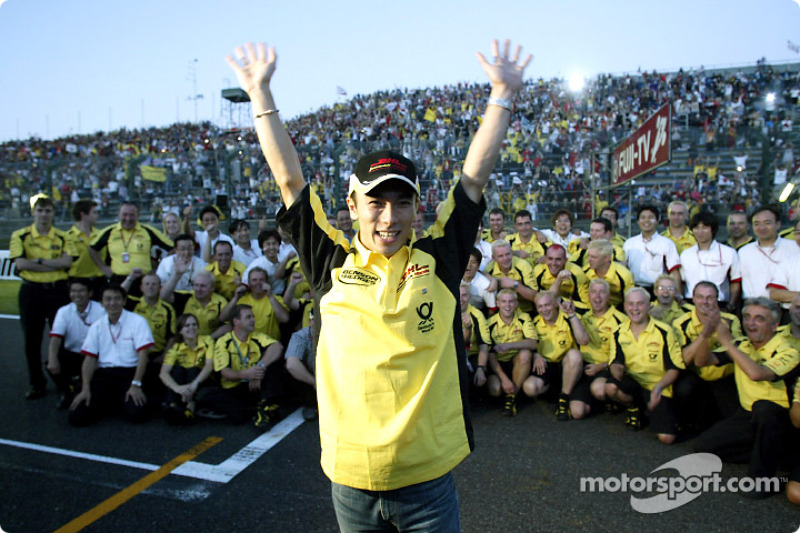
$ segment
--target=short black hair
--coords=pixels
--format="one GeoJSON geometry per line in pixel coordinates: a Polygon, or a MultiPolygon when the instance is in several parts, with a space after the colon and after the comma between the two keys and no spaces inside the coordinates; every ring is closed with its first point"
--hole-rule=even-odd
{"type": "Polygon", "coordinates": [[[773,213],[777,222],[780,223],[781,219],[781,212],[779,208],[771,204],[768,204],[759,206],[754,210],[750,216],[749,220],[752,225],[753,219],[756,215],[767,211],[773,213]]]}
{"type": "Polygon", "coordinates": [[[639,219],[643,211],[648,211],[652,212],[655,216],[657,221],[660,221],[660,212],[657,206],[650,204],[646,204],[638,208],[636,218],[639,219]]]}
{"type": "Polygon", "coordinates": [[[597,217],[591,220],[590,225],[595,223],[603,225],[605,231],[610,233],[613,229],[613,225],[609,219],[602,217],[597,217]]]}
{"type": "Polygon", "coordinates": [[[258,240],[259,247],[262,248],[265,241],[270,238],[275,238],[280,244],[282,241],[280,234],[275,230],[264,230],[259,233],[257,238],[258,240]]]}
{"type": "Polygon", "coordinates": [[[713,213],[706,211],[701,211],[692,216],[689,227],[692,231],[700,224],[710,227],[712,231],[712,236],[716,236],[719,226],[719,222],[713,213]]]}
{"type": "Polygon", "coordinates": [[[97,206],[96,202],[92,200],[78,200],[73,207],[72,211],[73,219],[76,221],[80,221],[82,214],[89,214],[93,208],[97,206]]]}

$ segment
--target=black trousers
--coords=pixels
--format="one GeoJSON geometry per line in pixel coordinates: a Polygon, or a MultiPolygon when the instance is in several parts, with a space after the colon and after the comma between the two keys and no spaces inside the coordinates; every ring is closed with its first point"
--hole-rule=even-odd
{"type": "Polygon", "coordinates": [[[285,386],[287,373],[281,361],[277,361],[268,367],[262,380],[260,390],[251,391],[247,382],[243,382],[232,388],[225,389],[220,386],[213,386],[204,388],[198,391],[197,398],[198,406],[210,408],[219,413],[227,415],[227,422],[234,424],[241,424],[250,420],[254,415],[260,403],[277,403],[278,398],[285,396],[285,386]]]}
{"type": "Polygon", "coordinates": [[[694,452],[705,452],[717,454],[723,461],[735,463],[749,463],[749,476],[754,478],[759,477],[773,477],[777,471],[784,451],[784,443],[789,431],[789,422],[788,410],[770,401],[763,400],[754,402],[751,413],[741,408],[732,416],[719,422],[697,437],[693,446],[694,452]]]}
{"type": "Polygon", "coordinates": [[[57,390],[63,394],[70,394],[80,392],[80,386],[81,372],[84,355],[64,349],[63,345],[59,348],[58,359],[61,367],[59,374],[49,374],[52,380],[56,386],[57,390]]]}
{"type": "Polygon", "coordinates": [[[51,283],[36,283],[24,281],[20,287],[18,300],[19,304],[20,320],[23,332],[26,358],[27,362],[30,387],[38,389],[44,389],[47,382],[44,371],[44,363],[42,355],[42,344],[45,327],[47,323],[51,325],[59,308],[69,303],[69,297],[67,280],[51,283]]]}
{"type": "Polygon", "coordinates": [[[121,412],[125,418],[132,422],[138,423],[146,421],[150,414],[149,401],[139,407],[130,399],[126,400],[125,395],[130,387],[136,371],[136,367],[112,367],[110,368],[97,368],[90,384],[91,396],[89,406],[83,403],[77,408],[69,413],[69,423],[78,426],[85,426],[96,422],[100,419],[116,412],[121,412]]]}

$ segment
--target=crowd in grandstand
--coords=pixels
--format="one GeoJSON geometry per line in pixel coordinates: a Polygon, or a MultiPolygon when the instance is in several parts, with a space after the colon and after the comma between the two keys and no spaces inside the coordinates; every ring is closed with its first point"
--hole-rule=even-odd
{"type": "MultiPolygon", "coordinates": [[[[493,179],[485,195],[489,212],[461,285],[462,327],[474,398],[496,398],[502,415],[513,417],[529,398],[550,397],[558,421],[625,411],[625,426],[636,431],[648,425],[662,443],[671,444],[679,437],[694,438],[694,447],[732,461],[748,460],[752,477],[774,477],[800,433],[800,383],[800,230],[779,237],[782,210],[756,205],[760,194],[747,165],[747,151],[763,142],[780,149],[775,182],[796,172],[791,113],[764,106],[765,93],[777,87],[782,98],[795,103],[800,95],[798,73],[778,74],[763,65],[749,73],[708,74],[701,72],[598,78],[581,96],[570,93],[559,82],[531,81],[520,94],[493,179]],[[677,140],[693,156],[687,180],[643,189],[632,206],[592,193],[595,174],[602,179],[606,169],[591,156],[624,137],[665,102],[672,102],[677,140]],[[738,208],[727,219],[728,242],[718,241],[719,218],[700,206],[711,196],[738,208]],[[735,173],[724,177],[714,150],[721,145],[737,151],[735,173]],[[627,239],[619,235],[620,208],[631,211],[640,233],[627,239]],[[702,135],[683,139],[697,130],[681,129],[681,119],[701,127],[702,135]],[[579,217],[589,221],[587,233],[574,228],[579,217]],[[545,214],[552,220],[549,227],[534,226],[545,214]]],[[[134,422],[143,422],[159,410],[170,424],[190,424],[205,416],[268,431],[285,413],[286,402],[301,402],[306,420],[317,418],[312,290],[301,271],[296,251],[281,232],[259,226],[254,240],[246,219],[273,215],[282,204],[252,132],[223,133],[212,126],[177,125],[172,128],[77,137],[51,142],[32,140],[3,144],[4,199],[21,207],[30,200],[33,223],[13,233],[9,250],[22,279],[20,309],[30,380],[29,400],[45,397],[48,374],[62,395],[60,403],[74,425],[92,424],[116,408],[134,422]],[[236,217],[227,225],[222,212],[208,200],[197,212],[192,200],[224,197],[227,176],[236,184],[229,206],[236,217]],[[51,193],[26,199],[23,184],[29,181],[42,190],[44,170],[51,162],[57,170],[51,193]],[[66,232],[52,226],[60,203],[71,206],[76,225],[66,232]],[[142,223],[135,199],[157,198],[152,216],[163,228],[142,223]],[[125,162],[168,170],[165,181],[144,180],[125,162]],[[117,223],[96,229],[98,209],[110,209],[112,197],[119,203],[117,223]],[[47,321],[52,325],[45,375],[39,351],[47,321]]],[[[419,91],[393,91],[362,96],[286,123],[303,168],[340,238],[353,239],[357,231],[335,210],[343,205],[344,187],[364,151],[392,148],[418,162],[423,189],[420,208],[432,217],[461,174],[460,166],[487,98],[484,85],[460,85],[419,91]]],[[[793,470],[789,490],[791,500],[800,504],[800,470],[793,470]]],[[[425,223],[415,223],[415,238],[426,235],[425,223]]]]}
{"type": "MultiPolygon", "coordinates": [[[[623,194],[604,198],[626,212],[644,202],[663,206],[673,199],[748,208],[759,202],[758,167],[751,164],[765,141],[775,148],[774,159],[767,162],[779,183],[797,172],[792,142],[793,112],[800,93],[800,74],[791,70],[778,71],[760,62],[756,68],[721,72],[699,70],[618,76],[598,76],[576,94],[561,79],[528,81],[519,96],[495,177],[486,193],[490,206],[514,212],[523,197],[535,208],[534,219],[545,219],[562,207],[587,220],[591,217],[591,189],[608,180],[606,160],[609,147],[623,139],[664,103],[672,103],[674,151],[686,153],[680,172],[662,172],[663,181],[636,188],[633,207],[623,194]],[[767,94],[774,93],[774,101],[766,102],[767,94]]],[[[252,130],[228,130],[206,123],[71,136],[50,141],[33,138],[0,144],[0,203],[25,217],[26,198],[52,184],[61,217],[67,218],[69,201],[90,196],[111,216],[118,202],[133,198],[154,206],[156,214],[198,199],[213,200],[230,193],[230,210],[248,219],[275,214],[280,202],[252,130]],[[164,181],[151,181],[139,165],[165,170],[164,181]]],[[[286,122],[305,171],[317,187],[328,211],[342,204],[346,181],[361,153],[392,147],[418,162],[428,220],[459,172],[466,147],[478,126],[478,112],[486,97],[486,85],[459,84],[418,90],[399,89],[358,96],[286,122]]]]}

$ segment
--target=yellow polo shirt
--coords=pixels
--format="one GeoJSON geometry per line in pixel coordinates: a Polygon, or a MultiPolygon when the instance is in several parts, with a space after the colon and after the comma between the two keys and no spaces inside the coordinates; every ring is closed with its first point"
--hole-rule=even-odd
{"type": "MultiPolygon", "coordinates": [[[[739,366],[735,365],[734,373],[741,407],[751,412],[753,403],[760,400],[767,400],[787,409],[790,407],[789,394],[791,383],[786,383],[786,378],[795,375],[800,361],[800,354],[784,336],[776,334],[763,346],[756,350],[747,338],[737,340],[737,347],[754,361],[764,366],[774,372],[778,379],[772,382],[751,380],[739,366]]],[[[719,362],[724,364],[733,361],[726,352],[718,355],[719,362]]]]}
{"type": "MultiPolygon", "coordinates": [[[[255,332],[259,332],[279,341],[281,340],[280,329],[280,325],[273,306],[269,297],[265,296],[257,301],[249,292],[239,299],[238,304],[246,304],[251,306],[255,317],[255,332]]],[[[283,300],[280,296],[274,296],[277,302],[286,309],[283,300]]]]}
{"type": "Polygon", "coordinates": [[[199,335],[211,335],[220,325],[219,316],[221,312],[226,306],[228,302],[224,297],[213,292],[209,301],[205,306],[200,303],[192,293],[181,293],[176,291],[175,295],[176,297],[175,308],[178,309],[182,306],[178,301],[179,296],[183,304],[183,308],[181,313],[191,313],[197,318],[199,326],[199,335]]]}
{"type": "MultiPolygon", "coordinates": [[[[674,369],[683,370],[685,366],[680,347],[671,326],[650,318],[647,328],[636,338],[630,328],[630,321],[621,323],[618,330],[613,336],[610,359],[612,364],[624,364],[625,372],[644,388],[651,391],[668,370],[674,369]]],[[[667,397],[672,397],[672,386],[662,389],[662,396],[667,397]]]]}
{"type": "Polygon", "coordinates": [[[610,364],[611,348],[611,343],[613,339],[613,334],[617,332],[621,324],[629,319],[625,314],[611,306],[602,316],[598,317],[590,310],[581,316],[581,321],[589,336],[589,343],[579,347],[584,360],[588,363],[599,364],[610,364]]]}
{"type": "Polygon", "coordinates": [[[150,307],[143,297],[140,298],[129,295],[127,309],[145,318],[150,328],[155,343],[150,352],[162,352],[164,349],[168,340],[176,333],[176,324],[177,316],[173,306],[159,298],[155,305],[150,307]]]}
{"type": "Polygon", "coordinates": [[[204,335],[198,337],[196,349],[191,349],[184,342],[176,343],[168,350],[164,356],[163,365],[178,366],[189,369],[192,368],[203,368],[207,360],[213,360],[215,353],[215,341],[209,336],[204,335]]]}
{"type": "Polygon", "coordinates": [[[468,303],[467,310],[470,317],[472,325],[469,339],[465,339],[467,347],[467,351],[468,355],[478,355],[481,345],[488,345],[492,342],[488,326],[488,322],[483,313],[472,305],[468,303]]]}
{"type": "MultiPolygon", "coordinates": [[[[634,281],[633,276],[629,269],[621,264],[612,261],[607,272],[602,278],[609,284],[610,292],[610,302],[612,306],[617,307],[621,305],[624,299],[624,295],[626,291],[634,286],[634,281]]],[[[587,267],[583,270],[586,275],[586,284],[584,290],[588,302],[588,285],[591,280],[599,277],[594,269],[587,267]]]]}
{"type": "Polygon", "coordinates": [[[661,233],[661,235],[668,238],[674,242],[675,244],[679,255],[685,250],[696,244],[696,240],[692,232],[691,232],[687,226],[684,232],[678,239],[671,234],[669,227],[661,233]]]}
{"type": "MultiPolygon", "coordinates": [[[[692,311],[682,314],[672,322],[679,344],[684,347],[695,341],[700,335],[705,327],[699,318],[695,308],[692,311]]],[[[722,365],[709,365],[699,368],[693,365],[690,368],[706,381],[715,381],[733,374],[735,366],[731,363],[722,365]]],[[[728,313],[721,313],[721,318],[728,323],[734,338],[741,338],[743,334],[740,321],[735,315],[728,313]]],[[[708,341],[710,351],[715,352],[724,351],[719,341],[716,330],[708,341]]]]}
{"type": "MultiPolygon", "coordinates": [[[[216,340],[214,354],[214,371],[219,372],[225,368],[230,368],[236,371],[246,370],[256,365],[260,360],[268,346],[278,341],[260,333],[252,332],[245,341],[240,342],[231,330],[216,340]]],[[[220,377],[221,384],[224,389],[229,389],[235,387],[244,381],[232,380],[220,377]]]]}
{"type": "MultiPolygon", "coordinates": [[[[505,343],[515,342],[527,339],[538,339],[533,325],[533,321],[528,314],[517,309],[509,324],[505,323],[501,317],[500,313],[497,313],[488,319],[487,323],[489,332],[490,344],[490,351],[493,351],[495,345],[505,343]]],[[[503,362],[510,361],[518,354],[519,350],[509,350],[504,353],[496,353],[496,357],[498,361],[503,362]]]]}
{"type": "MultiPolygon", "coordinates": [[[[88,278],[102,277],[103,273],[97,266],[91,258],[88,251],[89,245],[97,236],[99,232],[96,228],[92,228],[90,236],[85,235],[77,226],[73,225],[67,232],[72,244],[74,252],[78,256],[73,262],[69,272],[69,277],[88,278]]],[[[103,253],[100,258],[104,258],[105,254],[103,253]]]]}
{"type": "Polygon", "coordinates": [[[561,362],[569,350],[578,346],[575,340],[571,324],[566,315],[563,311],[559,311],[555,323],[551,324],[547,323],[541,315],[536,316],[533,321],[534,327],[538,341],[537,352],[549,362],[556,363],[561,362]]]}
{"type": "MultiPolygon", "coordinates": [[[[588,282],[586,275],[580,267],[568,261],[564,268],[571,273],[570,279],[562,282],[560,288],[560,293],[561,297],[568,300],[572,299],[578,307],[588,309],[588,292],[584,292],[581,288],[585,286],[588,287],[588,282]]],[[[540,290],[549,290],[556,279],[546,264],[537,264],[534,268],[534,275],[536,283],[540,290]]]]}
{"type": "Polygon", "coordinates": [[[90,246],[99,252],[107,248],[112,274],[126,276],[130,274],[133,268],[140,268],[146,272],[152,271],[151,254],[151,247],[158,246],[167,250],[173,249],[174,245],[171,240],[158,230],[137,222],[136,226],[131,230],[123,230],[120,222],[102,229],[92,242],[90,246]]]}
{"type": "Polygon", "coordinates": [[[545,254],[547,248],[551,243],[540,243],[535,232],[531,237],[529,242],[525,243],[520,236],[519,233],[514,233],[507,236],[506,240],[511,244],[512,251],[522,251],[526,252],[530,255],[526,260],[533,266],[537,264],[537,260],[545,254]]]}
{"type": "Polygon", "coordinates": [[[232,260],[227,272],[222,273],[217,261],[207,264],[205,269],[213,274],[215,279],[214,292],[220,294],[228,300],[232,298],[238,285],[237,280],[242,281],[244,272],[247,267],[239,261],[232,260]]]}
{"type": "MultiPolygon", "coordinates": [[[[74,257],[75,253],[67,233],[52,226],[46,234],[40,234],[34,224],[12,232],[9,244],[9,258],[13,260],[20,258],[35,260],[39,259],[48,260],[61,258],[64,252],[74,257]]],[[[67,269],[45,272],[37,272],[29,270],[22,270],[17,273],[24,280],[37,283],[50,283],[68,279],[67,269]]]]}
{"type": "MultiPolygon", "coordinates": [[[[485,270],[486,275],[498,278],[503,277],[507,277],[519,282],[536,291],[540,290],[534,276],[533,267],[525,260],[517,257],[513,257],[511,266],[508,273],[503,273],[495,261],[490,261],[485,270]]],[[[535,310],[533,302],[519,296],[519,307],[522,312],[529,313],[535,310]]]]}

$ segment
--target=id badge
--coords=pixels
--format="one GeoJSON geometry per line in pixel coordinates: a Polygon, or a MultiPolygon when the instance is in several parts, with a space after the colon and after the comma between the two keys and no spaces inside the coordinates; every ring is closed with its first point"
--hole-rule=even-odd
{"type": "Polygon", "coordinates": [[[122,262],[125,263],[129,263],[130,261],[130,254],[127,252],[123,252],[122,255],[122,262]]]}

